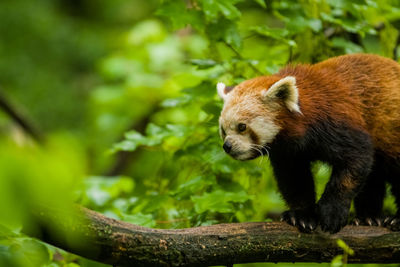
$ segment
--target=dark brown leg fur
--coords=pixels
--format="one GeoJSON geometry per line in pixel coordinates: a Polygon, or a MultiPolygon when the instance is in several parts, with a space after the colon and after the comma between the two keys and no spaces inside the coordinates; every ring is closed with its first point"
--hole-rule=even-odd
{"type": "Polygon", "coordinates": [[[310,232],[316,229],[317,225],[317,220],[315,212],[315,198],[314,183],[310,168],[310,161],[300,158],[289,157],[281,158],[272,157],[271,161],[274,166],[274,172],[277,179],[278,186],[289,208],[290,209],[282,214],[282,220],[294,226],[298,227],[301,232],[310,232]]]}
{"type": "Polygon", "coordinates": [[[386,158],[385,163],[385,169],[388,180],[391,185],[391,191],[395,198],[395,202],[397,207],[397,213],[392,217],[387,218],[385,221],[385,225],[389,228],[394,231],[400,231],[400,159],[399,157],[395,159],[393,158],[386,158]]]}
{"type": "Polygon", "coordinates": [[[356,219],[354,220],[354,224],[359,225],[377,225],[379,226],[383,224],[384,219],[382,216],[382,212],[383,202],[385,194],[385,182],[386,176],[383,162],[380,156],[376,156],[374,164],[372,168],[371,172],[367,178],[363,187],[354,200],[354,203],[356,211],[356,219]]]}

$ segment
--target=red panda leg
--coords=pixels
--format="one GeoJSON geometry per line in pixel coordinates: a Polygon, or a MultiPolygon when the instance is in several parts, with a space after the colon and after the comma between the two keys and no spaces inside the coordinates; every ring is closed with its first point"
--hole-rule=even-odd
{"type": "Polygon", "coordinates": [[[285,200],[290,209],[282,214],[282,220],[294,226],[298,227],[299,230],[305,232],[310,232],[316,229],[317,225],[317,217],[315,211],[315,194],[314,183],[310,168],[310,162],[306,160],[298,158],[289,158],[279,159],[275,157],[271,157],[271,161],[280,192],[285,200]]]}
{"type": "Polygon", "coordinates": [[[327,162],[332,166],[332,173],[329,181],[326,186],[323,194],[317,204],[317,209],[319,224],[322,230],[326,232],[335,233],[347,224],[350,207],[352,201],[361,190],[372,168],[374,157],[374,149],[371,138],[367,132],[353,128],[349,125],[343,124],[337,124],[333,126],[329,124],[320,125],[319,131],[315,137],[315,142],[318,142],[316,150],[321,152],[317,155],[327,162]]]}
{"type": "Polygon", "coordinates": [[[395,216],[389,217],[385,219],[384,224],[387,227],[393,231],[400,231],[400,158],[395,159],[391,158],[386,158],[385,164],[388,181],[391,185],[391,191],[395,199],[396,204],[397,208],[397,212],[395,216]]]}
{"type": "Polygon", "coordinates": [[[377,226],[375,225],[381,226],[384,220],[382,216],[382,212],[383,202],[385,195],[385,169],[382,161],[380,156],[375,156],[375,161],[371,172],[367,178],[363,187],[354,200],[354,204],[356,211],[356,218],[353,222],[357,225],[361,224],[364,225],[377,226]]]}
{"type": "Polygon", "coordinates": [[[336,233],[347,224],[350,206],[353,199],[360,190],[365,182],[365,180],[370,171],[373,159],[372,153],[369,153],[365,151],[363,155],[359,153],[358,158],[359,159],[353,158],[353,162],[349,160],[348,165],[342,166],[334,166],[330,180],[327,184],[325,190],[317,204],[317,208],[319,223],[323,231],[332,233],[336,233]]]}

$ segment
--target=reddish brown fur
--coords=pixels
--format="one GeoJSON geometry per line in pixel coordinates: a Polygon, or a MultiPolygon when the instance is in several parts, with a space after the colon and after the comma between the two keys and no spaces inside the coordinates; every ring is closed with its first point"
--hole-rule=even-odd
{"type": "Polygon", "coordinates": [[[375,55],[361,54],[356,54],[332,58],[314,65],[305,65],[289,66],[283,69],[277,75],[259,77],[243,82],[235,88],[236,96],[232,104],[241,100],[241,96],[252,94],[259,95],[261,91],[268,88],[274,83],[287,76],[295,76],[299,94],[300,108],[303,115],[299,114],[295,116],[285,108],[280,108],[275,111],[278,112],[276,123],[280,125],[283,133],[289,136],[299,136],[303,135],[308,126],[318,120],[327,118],[348,123],[354,127],[369,133],[377,150],[384,151],[386,155],[396,157],[400,156],[400,66],[395,61],[375,55]]]}

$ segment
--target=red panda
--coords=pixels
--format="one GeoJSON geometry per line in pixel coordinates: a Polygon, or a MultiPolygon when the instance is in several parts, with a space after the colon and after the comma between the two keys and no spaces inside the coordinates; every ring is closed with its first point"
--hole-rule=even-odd
{"type": "Polygon", "coordinates": [[[388,225],[394,230],[400,230],[400,66],[395,61],[375,55],[363,54],[355,54],[335,57],[313,65],[303,65],[287,66],[274,75],[258,77],[241,83],[230,90],[221,83],[217,85],[219,95],[224,101],[224,106],[219,120],[221,137],[224,141],[223,148],[229,155],[238,160],[250,160],[268,152],[279,190],[290,209],[281,215],[283,220],[305,232],[311,232],[319,225],[324,232],[336,233],[347,224],[351,202],[354,200],[357,218],[354,222],[372,225],[388,225]],[[314,183],[309,164],[315,161],[326,162],[332,166],[332,174],[320,199],[316,202],[314,183]],[[390,183],[399,210],[394,217],[382,220],[382,208],[386,182],[390,183]]]}

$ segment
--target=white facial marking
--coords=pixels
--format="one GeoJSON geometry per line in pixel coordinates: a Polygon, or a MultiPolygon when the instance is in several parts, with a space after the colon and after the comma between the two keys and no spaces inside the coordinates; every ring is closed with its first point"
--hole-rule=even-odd
{"type": "Polygon", "coordinates": [[[280,91],[285,90],[287,91],[287,95],[285,99],[285,104],[291,112],[295,112],[302,113],[298,104],[299,102],[299,98],[298,89],[296,85],[296,78],[292,76],[288,76],[284,78],[283,78],[275,83],[267,90],[263,90],[261,94],[264,99],[272,98],[276,97],[276,96],[280,91]]]}
{"type": "Polygon", "coordinates": [[[250,126],[257,136],[258,136],[260,144],[264,145],[272,142],[275,138],[278,133],[279,133],[280,129],[279,125],[278,125],[270,118],[268,119],[264,117],[260,116],[259,116],[251,120],[250,126]]]}

